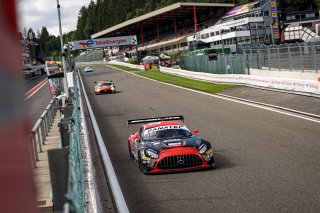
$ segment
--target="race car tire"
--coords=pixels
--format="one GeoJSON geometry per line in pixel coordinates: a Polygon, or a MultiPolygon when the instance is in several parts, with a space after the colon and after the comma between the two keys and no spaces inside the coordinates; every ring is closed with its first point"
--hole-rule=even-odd
{"type": "Polygon", "coordinates": [[[216,164],[215,163],[214,158],[213,158],[210,163],[212,164],[212,169],[215,169],[216,168],[216,164]]]}
{"type": "Polygon", "coordinates": [[[147,174],[147,170],[146,166],[142,163],[140,151],[138,154],[138,159],[139,169],[145,174],[147,174]]]}
{"type": "Polygon", "coordinates": [[[129,155],[130,159],[134,160],[134,156],[131,151],[130,145],[130,141],[128,141],[128,147],[129,155]]]}

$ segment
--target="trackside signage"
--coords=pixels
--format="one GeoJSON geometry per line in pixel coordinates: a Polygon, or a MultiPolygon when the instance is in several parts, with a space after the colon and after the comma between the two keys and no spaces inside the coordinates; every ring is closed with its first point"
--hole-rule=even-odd
{"type": "Polygon", "coordinates": [[[226,83],[237,83],[270,88],[284,90],[320,95],[320,82],[308,80],[291,79],[281,78],[263,77],[250,75],[232,74],[216,74],[200,72],[196,72],[179,69],[168,68],[160,67],[160,71],[166,73],[172,74],[195,79],[210,81],[226,83]]]}
{"type": "Polygon", "coordinates": [[[137,45],[137,39],[136,35],[134,35],[132,36],[115,37],[96,39],[92,39],[75,41],[69,42],[70,48],[70,50],[78,50],[90,48],[98,48],[107,47],[120,46],[124,46],[137,45]]]}

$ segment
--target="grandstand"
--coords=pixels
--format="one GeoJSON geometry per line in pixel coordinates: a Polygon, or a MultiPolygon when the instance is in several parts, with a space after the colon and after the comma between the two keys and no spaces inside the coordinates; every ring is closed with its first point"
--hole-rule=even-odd
{"type": "MultiPolygon", "coordinates": [[[[145,53],[150,51],[153,52],[168,52],[188,49],[187,37],[214,24],[226,13],[232,8],[234,7],[234,4],[214,3],[189,3],[179,2],[160,9],[119,24],[92,35],[91,38],[96,39],[96,38],[109,37],[133,35],[137,35],[138,41],[138,50],[145,53]]],[[[124,52],[136,52],[128,47],[126,48],[122,48],[119,53],[124,52]]]]}
{"type": "Polygon", "coordinates": [[[216,24],[196,33],[195,35],[188,37],[189,47],[192,48],[194,47],[198,49],[204,47],[218,49],[222,49],[224,53],[226,49],[232,52],[241,52],[241,49],[245,47],[259,46],[262,44],[272,44],[280,41],[279,24],[277,10],[277,0],[260,0],[252,3],[237,6],[224,15],[216,24]]]}

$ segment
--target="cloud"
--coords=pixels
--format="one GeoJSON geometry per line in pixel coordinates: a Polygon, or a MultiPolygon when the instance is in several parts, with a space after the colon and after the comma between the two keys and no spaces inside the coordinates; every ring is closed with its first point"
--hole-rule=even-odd
{"type": "MultiPolygon", "coordinates": [[[[20,31],[23,31],[24,26],[28,29],[31,27],[34,31],[41,30],[42,26],[46,26],[50,34],[55,35],[59,35],[59,26],[58,17],[57,4],[56,0],[17,0],[17,7],[18,17],[20,25],[20,31]]],[[[61,15],[62,28],[62,32],[65,33],[76,29],[77,21],[78,16],[80,8],[85,5],[86,6],[89,4],[90,0],[60,0],[59,3],[61,7],[60,9],[61,15]]]]}

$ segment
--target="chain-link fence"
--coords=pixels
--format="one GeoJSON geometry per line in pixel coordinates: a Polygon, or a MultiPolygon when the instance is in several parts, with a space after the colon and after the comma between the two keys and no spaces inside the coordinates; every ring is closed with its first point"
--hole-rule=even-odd
{"type": "Polygon", "coordinates": [[[85,62],[98,61],[103,60],[104,56],[103,51],[102,49],[96,49],[94,50],[93,50],[83,55],[78,55],[80,56],[75,57],[75,62],[85,62]]]}
{"type": "Polygon", "coordinates": [[[75,212],[80,213],[85,212],[84,207],[84,192],[85,188],[84,181],[83,160],[82,155],[82,150],[80,134],[81,130],[81,124],[79,110],[79,91],[78,84],[77,80],[78,80],[76,71],[74,71],[74,90],[73,105],[73,109],[70,126],[71,128],[70,138],[69,153],[69,171],[68,192],[67,197],[70,203],[70,212],[75,212]]]}
{"type": "Polygon", "coordinates": [[[204,72],[218,74],[247,74],[247,65],[246,60],[244,55],[240,54],[220,54],[216,56],[216,59],[210,60],[208,55],[188,55],[180,56],[179,61],[180,59],[179,64],[181,68],[182,69],[199,72],[204,72]]]}
{"type": "Polygon", "coordinates": [[[244,53],[248,61],[249,67],[258,69],[286,71],[303,71],[301,72],[309,71],[318,73],[320,68],[320,43],[296,43],[295,44],[261,47],[253,49],[244,49],[244,53]]]}

